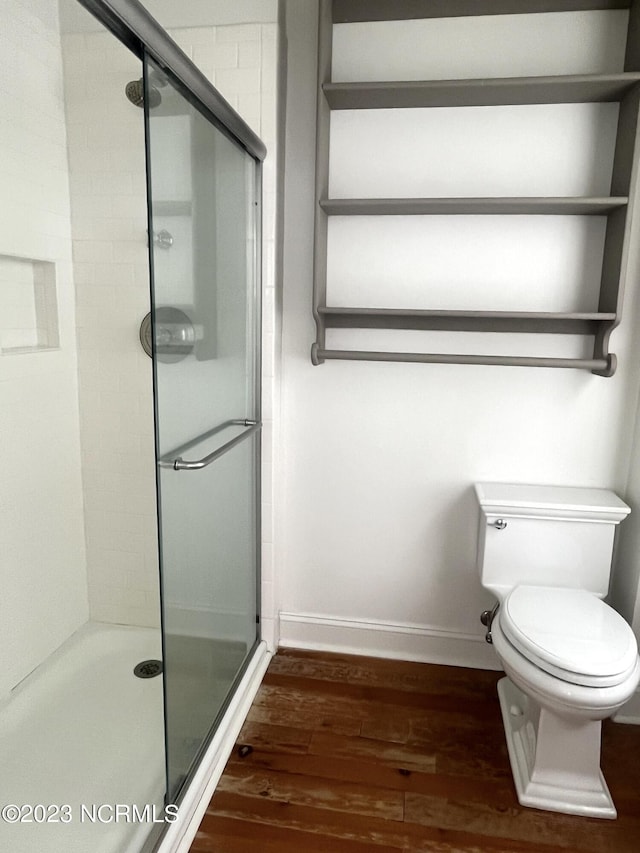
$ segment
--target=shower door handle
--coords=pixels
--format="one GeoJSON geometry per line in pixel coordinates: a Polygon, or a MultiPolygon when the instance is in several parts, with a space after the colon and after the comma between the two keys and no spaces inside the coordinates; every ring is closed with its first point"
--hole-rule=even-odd
{"type": "Polygon", "coordinates": [[[204,434],[200,439],[189,443],[190,446],[226,427],[234,425],[242,425],[246,427],[243,432],[231,439],[211,453],[197,460],[186,460],[179,456],[173,459],[164,459],[159,461],[160,467],[168,467],[176,470],[199,470],[206,467],[246,439],[260,430],[262,426],[261,422],[245,419],[228,421],[204,434]]]}

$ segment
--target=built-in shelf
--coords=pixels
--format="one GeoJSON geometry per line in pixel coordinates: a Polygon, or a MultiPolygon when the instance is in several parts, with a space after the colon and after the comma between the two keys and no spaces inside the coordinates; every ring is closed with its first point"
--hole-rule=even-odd
{"type": "Polygon", "coordinates": [[[608,350],[610,334],[620,321],[631,238],[631,216],[638,182],[640,97],[640,0],[420,0],[320,0],[318,69],[316,199],[313,306],[317,332],[311,355],[314,365],[330,359],[584,368],[602,376],[612,376],[617,360],[608,350]],[[356,216],[443,215],[542,215],[607,217],[599,300],[596,311],[571,313],[435,310],[327,306],[327,246],[329,217],[356,216]],[[586,197],[346,198],[329,198],[330,111],[335,110],[367,110],[579,103],[620,102],[610,196],[586,197]],[[335,82],[331,80],[333,24],[442,17],[545,13],[609,9],[630,9],[624,69],[619,73],[470,79],[359,82],[335,82]],[[593,336],[593,358],[560,358],[440,354],[326,349],[326,329],[397,329],[580,335],[593,336]]]}
{"type": "Polygon", "coordinates": [[[0,254],[0,356],[42,352],[59,349],[59,325],[57,287],[57,268],[54,262],[33,258],[0,254]]]}
{"type": "Polygon", "coordinates": [[[347,82],[325,83],[322,88],[330,108],[336,110],[383,109],[433,107],[463,107],[573,103],[614,102],[622,100],[629,91],[640,83],[640,73],[621,73],[617,74],[505,78],[490,78],[471,80],[414,81],[394,82],[347,82]]]}
{"type": "Polygon", "coordinates": [[[475,214],[486,215],[605,215],[614,210],[625,207],[628,201],[626,197],[490,197],[444,198],[363,198],[321,199],[318,204],[328,216],[428,215],[471,215],[475,214]]]}

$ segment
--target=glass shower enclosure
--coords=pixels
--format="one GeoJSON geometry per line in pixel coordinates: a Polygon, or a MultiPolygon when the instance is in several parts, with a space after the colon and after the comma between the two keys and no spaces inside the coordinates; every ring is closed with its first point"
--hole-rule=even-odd
{"type": "Polygon", "coordinates": [[[259,644],[260,440],[260,371],[261,165],[267,150],[259,139],[136,0],[78,0],[143,60],[143,77],[127,96],[144,109],[145,127],[151,312],[141,328],[141,339],[153,361],[167,786],[166,802],[179,802],[259,644]]]}
{"type": "Polygon", "coordinates": [[[180,89],[153,60],[145,56],[145,95],[152,294],[151,327],[155,396],[168,796],[175,798],[206,743],[210,732],[258,640],[258,487],[260,411],[259,378],[259,299],[258,282],[260,190],[259,165],[223,125],[213,124],[199,109],[192,96],[180,89]]]}
{"type": "MultiPolygon", "coordinates": [[[[5,0],[0,5],[0,225],[0,435],[4,448],[0,503],[0,850],[15,853],[117,853],[182,849],[221,768],[268,659],[259,624],[261,162],[266,148],[138,0],[5,0]]],[[[209,34],[213,53],[215,26],[200,25],[209,34]]]]}

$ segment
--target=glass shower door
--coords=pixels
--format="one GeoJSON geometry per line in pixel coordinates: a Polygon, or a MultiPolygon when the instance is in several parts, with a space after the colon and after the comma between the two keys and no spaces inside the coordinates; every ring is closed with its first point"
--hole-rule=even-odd
{"type": "Polygon", "coordinates": [[[151,338],[154,362],[167,753],[168,797],[174,799],[200,756],[258,640],[259,337],[258,261],[259,211],[259,164],[224,130],[207,119],[150,60],[146,61],[145,78],[152,284],[151,338]]]}

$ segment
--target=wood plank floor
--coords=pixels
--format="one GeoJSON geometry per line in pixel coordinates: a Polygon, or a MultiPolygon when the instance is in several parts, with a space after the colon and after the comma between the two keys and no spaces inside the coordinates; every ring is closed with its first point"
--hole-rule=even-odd
{"type": "Polygon", "coordinates": [[[390,853],[394,851],[434,851],[438,853],[636,853],[640,850],[640,727],[604,723],[602,766],[620,815],[616,821],[581,818],[521,807],[514,792],[495,686],[501,673],[331,654],[283,650],[274,657],[191,849],[192,853],[314,853],[390,853]]]}

